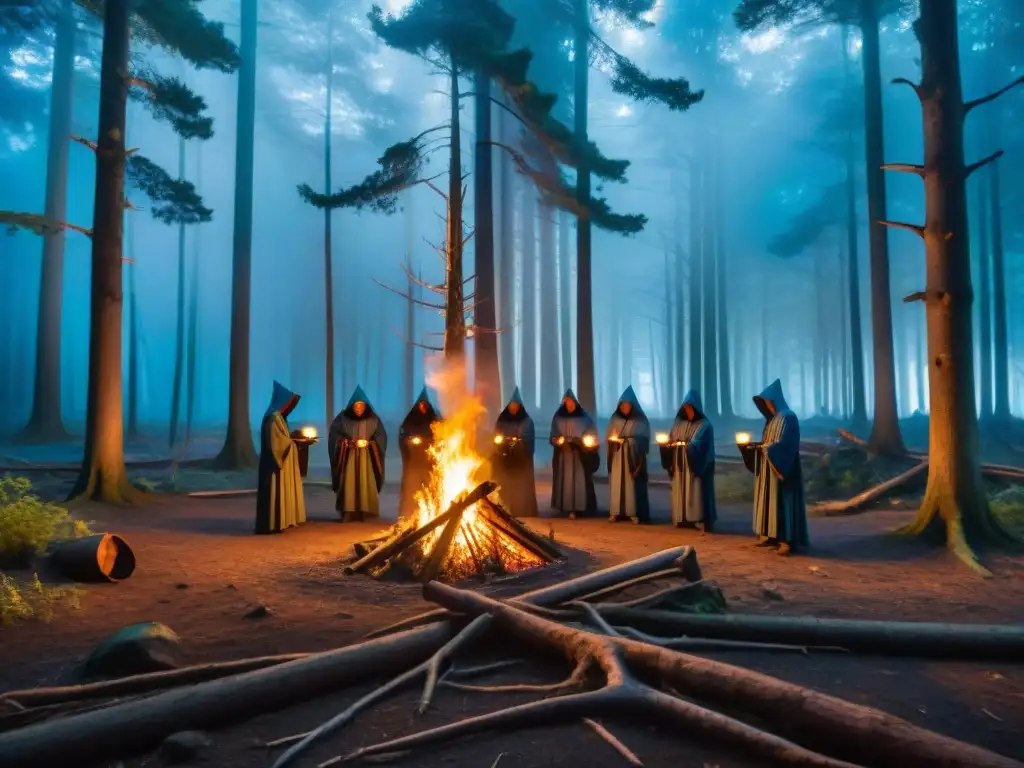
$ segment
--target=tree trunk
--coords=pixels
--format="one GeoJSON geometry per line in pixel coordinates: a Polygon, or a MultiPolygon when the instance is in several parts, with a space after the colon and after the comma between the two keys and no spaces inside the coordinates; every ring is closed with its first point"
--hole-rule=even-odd
{"type": "Polygon", "coordinates": [[[618,328],[621,338],[621,352],[619,373],[620,379],[619,388],[623,392],[628,386],[632,386],[633,382],[634,343],[633,326],[633,317],[621,318],[618,328]]]}
{"type": "MultiPolygon", "coordinates": [[[[199,303],[199,267],[200,249],[199,228],[194,233],[192,260],[190,275],[190,291],[188,317],[186,361],[186,399],[185,440],[186,446],[190,439],[194,422],[197,363],[197,342],[199,303]]],[[[201,195],[202,187],[201,144],[196,151],[196,189],[201,195]]]]}
{"type": "Polygon", "coordinates": [[[915,369],[917,409],[922,414],[927,412],[925,388],[925,377],[927,373],[927,353],[925,347],[924,318],[917,318],[914,323],[916,336],[915,351],[915,369]]]}
{"type": "Polygon", "coordinates": [[[849,279],[848,266],[844,257],[844,252],[841,247],[838,255],[839,277],[841,298],[839,304],[839,311],[840,357],[838,373],[839,377],[838,398],[840,406],[840,415],[844,418],[850,415],[851,409],[849,396],[851,383],[850,377],[849,326],[850,316],[848,283],[849,279]]]}
{"type": "MultiPolygon", "coordinates": [[[[855,166],[856,141],[852,127],[847,133],[846,154],[847,242],[847,287],[849,307],[851,375],[850,387],[852,396],[851,422],[855,428],[864,426],[867,422],[863,338],[863,326],[861,312],[859,266],[859,241],[857,215],[857,196],[855,166]]],[[[843,26],[843,53],[845,77],[848,89],[852,89],[852,76],[849,52],[849,27],[843,26]]]]}
{"type": "Polygon", "coordinates": [[[814,392],[812,414],[819,415],[825,415],[825,373],[824,356],[825,316],[823,303],[825,287],[823,256],[819,253],[813,253],[814,284],[815,326],[813,342],[814,374],[813,388],[814,392]]]}
{"type": "Polygon", "coordinates": [[[727,276],[728,268],[725,242],[724,165],[720,139],[716,154],[714,212],[716,287],[717,291],[718,347],[718,382],[720,389],[720,401],[719,415],[730,419],[733,415],[729,352],[729,340],[727,303],[727,276]]]}
{"type": "MultiPolygon", "coordinates": [[[[61,378],[62,374],[61,337],[63,294],[63,272],[66,232],[62,227],[58,232],[44,235],[38,311],[32,412],[24,431],[26,438],[41,441],[66,440],[69,436],[63,424],[61,378]]],[[[73,0],[63,0],[56,28],[50,106],[44,215],[52,221],[65,222],[67,210],[68,160],[70,136],[72,128],[74,57],[76,25],[73,0]]]]}
{"type": "Polygon", "coordinates": [[[560,284],[559,295],[559,324],[562,377],[561,392],[573,387],[572,364],[572,309],[571,305],[572,279],[572,257],[570,251],[570,230],[572,218],[568,214],[563,213],[559,214],[559,280],[560,284]]]}
{"type": "Polygon", "coordinates": [[[990,212],[994,202],[989,199],[989,186],[982,177],[978,186],[978,203],[977,207],[978,225],[978,257],[979,334],[980,354],[979,352],[980,419],[984,422],[992,415],[992,332],[991,290],[989,263],[990,258],[989,243],[989,230],[990,212]]]}
{"type": "Polygon", "coordinates": [[[414,198],[411,190],[406,193],[406,201],[404,213],[406,228],[406,263],[407,277],[405,330],[406,336],[403,359],[403,404],[411,405],[414,397],[415,383],[415,359],[416,349],[414,345],[416,333],[415,306],[413,299],[417,297],[417,286],[412,277],[413,273],[412,255],[415,229],[413,202],[414,198]]]}
{"type": "Polygon", "coordinates": [[[445,302],[444,357],[449,360],[463,363],[465,359],[466,326],[464,310],[463,225],[461,144],[459,76],[455,60],[450,58],[450,143],[446,245],[447,267],[445,302]]]}
{"type": "MultiPolygon", "coordinates": [[[[576,304],[577,322],[577,396],[584,410],[593,415],[596,411],[596,400],[594,358],[594,337],[592,291],[591,221],[587,216],[577,217],[577,300],[576,304]]],[[[588,0],[574,0],[575,23],[574,28],[574,137],[579,147],[588,146],[589,39],[591,32],[588,0]]],[[[577,167],[576,200],[584,209],[589,205],[591,194],[591,170],[582,161],[577,167]]]]}
{"type": "Polygon", "coordinates": [[[122,244],[124,201],[126,107],[128,86],[124,73],[128,70],[129,48],[129,9],[127,0],[108,0],[105,6],[96,164],[96,181],[92,243],[89,369],[85,446],[83,466],[69,497],[124,504],[136,500],[138,493],[128,481],[124,458],[122,371],[122,325],[123,295],[122,244]]]}
{"type": "Polygon", "coordinates": [[[520,320],[520,347],[521,351],[519,384],[527,409],[531,411],[538,401],[537,392],[537,328],[536,271],[537,267],[536,248],[536,226],[537,210],[534,190],[532,186],[525,182],[521,185],[520,198],[521,277],[520,320]]]}
{"type": "Polygon", "coordinates": [[[474,84],[476,113],[476,142],[474,158],[474,197],[475,292],[473,317],[476,328],[474,335],[475,392],[484,403],[490,418],[495,418],[501,409],[499,404],[502,394],[499,374],[497,324],[495,299],[493,180],[492,107],[490,98],[491,86],[489,77],[482,71],[477,71],[474,84]]]}
{"type": "Polygon", "coordinates": [[[702,272],[703,320],[703,401],[708,415],[718,415],[720,410],[717,342],[716,273],[715,257],[716,253],[715,201],[717,165],[714,161],[714,154],[718,141],[712,138],[709,142],[708,160],[702,175],[703,214],[700,225],[702,272]]]}
{"type": "MultiPolygon", "coordinates": [[[[334,402],[335,387],[334,378],[335,373],[334,352],[334,303],[332,209],[327,206],[324,210],[324,283],[325,305],[325,425],[329,426],[336,416],[334,402]]],[[[327,38],[327,50],[324,147],[324,187],[326,196],[332,193],[333,83],[333,9],[329,4],[328,9],[327,38]]]]}
{"type": "MultiPolygon", "coordinates": [[[[675,306],[674,298],[678,287],[682,284],[673,273],[673,263],[667,245],[664,252],[664,284],[663,299],[664,303],[663,318],[665,325],[664,352],[663,350],[665,377],[663,391],[664,398],[666,403],[673,403],[677,398],[676,388],[678,379],[676,365],[682,365],[682,360],[676,357],[674,353],[676,342],[676,317],[679,308],[675,306]]],[[[652,370],[656,365],[656,358],[652,347],[652,370]]]]}
{"type": "Polygon", "coordinates": [[[933,0],[922,4],[916,27],[921,46],[922,80],[919,90],[923,114],[926,223],[923,234],[926,262],[925,310],[927,319],[930,403],[929,460],[928,484],[917,518],[901,531],[943,538],[951,551],[974,569],[986,574],[971,549],[971,543],[986,539],[1006,542],[1009,537],[992,516],[982,479],[973,372],[972,296],[963,140],[964,109],[958,51],[958,22],[956,0],[933,0]]]}
{"type": "Polygon", "coordinates": [[[539,401],[545,413],[550,413],[557,409],[560,393],[558,389],[559,370],[558,349],[552,334],[557,327],[556,297],[557,293],[557,278],[555,258],[555,242],[556,210],[542,203],[539,207],[539,238],[540,256],[539,263],[540,285],[540,324],[540,394],[539,401]]]}
{"type": "MultiPolygon", "coordinates": [[[[690,161],[689,218],[690,233],[689,240],[689,271],[687,278],[689,289],[688,313],[689,317],[689,385],[683,389],[703,388],[702,361],[702,290],[703,274],[701,250],[702,194],[702,173],[696,154],[690,161]]],[[[702,393],[706,399],[708,393],[702,393]]]]}
{"type": "MultiPolygon", "coordinates": [[[[501,160],[499,201],[501,205],[500,232],[499,289],[499,311],[501,335],[499,339],[499,366],[502,388],[502,402],[510,398],[517,381],[515,340],[519,333],[515,330],[515,225],[514,171],[510,157],[502,153],[501,160]]],[[[509,117],[499,112],[499,142],[509,143],[513,133],[509,128],[509,117]]]]}
{"type": "Polygon", "coordinates": [[[861,20],[865,90],[866,171],[868,198],[874,374],[874,418],[869,442],[876,452],[884,454],[901,454],[905,452],[898,420],[897,407],[888,245],[887,232],[881,222],[887,218],[886,190],[884,174],[881,167],[884,162],[884,135],[878,0],[862,0],[861,20]]]}
{"type": "MultiPolygon", "coordinates": [[[[175,342],[175,355],[172,385],[172,397],[169,430],[168,446],[172,453],[176,443],[179,422],[184,368],[186,272],[185,258],[186,244],[186,231],[184,223],[179,223],[178,232],[178,251],[175,342]]],[[[179,152],[178,175],[179,180],[185,180],[185,139],[179,138],[179,152]]]]}
{"type": "Polygon", "coordinates": [[[655,414],[661,414],[661,393],[662,389],[659,379],[660,374],[657,360],[655,338],[655,325],[653,320],[648,320],[648,346],[649,352],[652,393],[655,414]]]}
{"type": "Polygon", "coordinates": [[[1009,348],[1007,328],[1007,288],[1005,272],[1005,254],[1003,233],[1000,167],[1001,160],[996,160],[989,171],[991,218],[991,231],[994,332],[993,336],[995,397],[994,404],[994,416],[997,421],[1007,423],[1011,417],[1009,398],[1009,375],[1008,368],[1009,348]]]}
{"type": "MultiPolygon", "coordinates": [[[[130,265],[128,270],[129,312],[128,343],[128,383],[127,387],[128,413],[127,434],[128,440],[135,440],[139,437],[138,414],[139,364],[137,298],[135,286],[135,272],[134,265],[130,265]]],[[[134,224],[130,216],[126,222],[128,245],[128,258],[134,258],[135,254],[134,229],[134,224]]]]}
{"type": "Polygon", "coordinates": [[[241,34],[237,100],[231,310],[228,421],[225,443],[214,464],[221,469],[240,469],[256,466],[257,458],[253,443],[250,413],[250,368],[253,178],[258,9],[258,0],[244,0],[241,4],[241,34]]]}

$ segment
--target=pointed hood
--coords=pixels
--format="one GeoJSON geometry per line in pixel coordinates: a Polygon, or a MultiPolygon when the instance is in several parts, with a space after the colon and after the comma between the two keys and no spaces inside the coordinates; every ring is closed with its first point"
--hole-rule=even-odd
{"type": "MultiPolygon", "coordinates": [[[[559,407],[556,412],[555,417],[561,417],[565,416],[571,418],[581,414],[587,415],[585,410],[574,393],[572,388],[568,388],[561,398],[559,407]],[[576,408],[574,412],[570,414],[564,404],[567,399],[575,403],[576,408]]],[[[516,391],[518,392],[518,387],[516,391]]]]}
{"type": "Polygon", "coordinates": [[[428,390],[425,385],[421,390],[413,405],[420,402],[424,402],[431,406],[433,406],[428,390]]]}
{"type": "Polygon", "coordinates": [[[294,398],[295,404],[299,401],[300,396],[290,390],[279,382],[275,380],[273,383],[273,388],[271,400],[266,413],[271,413],[277,411],[283,411],[294,398]]]}
{"type": "Polygon", "coordinates": [[[350,410],[355,403],[360,401],[365,403],[367,407],[367,411],[373,411],[372,405],[360,385],[357,385],[348,402],[345,410],[350,410]]]}
{"type": "Polygon", "coordinates": [[[776,413],[790,410],[784,398],[781,381],[777,379],[770,384],[758,395],[753,398],[754,404],[765,418],[769,420],[772,418],[772,414],[767,407],[767,403],[771,404],[776,413]]]}
{"type": "Polygon", "coordinates": [[[678,411],[677,418],[687,419],[685,406],[690,405],[694,412],[694,417],[693,421],[697,421],[706,417],[703,411],[702,400],[700,394],[696,389],[691,389],[686,394],[678,411]]]}
{"type": "Polygon", "coordinates": [[[629,403],[632,407],[631,415],[634,413],[643,416],[645,414],[631,385],[629,385],[617,401],[616,406],[616,412],[617,414],[620,403],[629,403]]]}
{"type": "Polygon", "coordinates": [[[519,419],[528,418],[527,410],[518,386],[516,386],[508,402],[505,407],[499,415],[498,420],[500,421],[510,419],[519,419]],[[514,416],[510,413],[509,408],[513,402],[519,404],[519,412],[514,416]]]}
{"type": "Polygon", "coordinates": [[[431,401],[428,389],[424,386],[411,407],[402,424],[402,429],[411,433],[424,432],[419,436],[430,436],[430,424],[434,421],[440,420],[441,416],[431,401]],[[424,413],[419,407],[422,402],[426,407],[424,413]]]}
{"type": "Polygon", "coordinates": [[[525,411],[525,403],[524,403],[518,386],[516,386],[511,396],[507,405],[514,402],[519,404],[525,411]]]}

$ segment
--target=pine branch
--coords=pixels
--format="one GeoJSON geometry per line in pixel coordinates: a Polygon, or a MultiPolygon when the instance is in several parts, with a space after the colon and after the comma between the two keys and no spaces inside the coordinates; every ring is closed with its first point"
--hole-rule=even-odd
{"type": "Polygon", "coordinates": [[[964,176],[965,179],[970,177],[974,172],[983,167],[994,162],[1004,155],[1004,151],[1001,149],[980,160],[965,167],[964,176]]]}
{"type": "Polygon", "coordinates": [[[919,176],[920,178],[924,178],[925,170],[923,165],[915,164],[883,164],[880,168],[884,171],[902,172],[919,176]]]}
{"type": "Polygon", "coordinates": [[[417,299],[399,290],[385,284],[374,278],[373,281],[381,287],[389,291],[398,295],[412,303],[427,308],[442,311],[446,310],[445,306],[432,303],[417,299]]]}
{"type": "Polygon", "coordinates": [[[94,152],[98,152],[98,144],[91,140],[75,135],[71,135],[70,137],[72,141],[79,143],[88,148],[94,152]]]}
{"type": "Polygon", "coordinates": [[[995,100],[1007,92],[1020,85],[1024,84],[1024,76],[1021,76],[1007,85],[985,96],[965,103],[964,106],[964,117],[974,109],[984,104],[995,100]]]}
{"type": "Polygon", "coordinates": [[[886,227],[905,230],[913,233],[922,238],[924,237],[925,229],[923,226],[915,225],[907,223],[885,220],[880,220],[876,223],[886,227]]]}
{"type": "Polygon", "coordinates": [[[922,86],[906,78],[900,78],[895,78],[892,82],[893,85],[900,84],[906,85],[913,89],[919,100],[923,100],[924,99],[922,86]]]}
{"type": "Polygon", "coordinates": [[[127,159],[125,172],[127,179],[146,195],[154,204],[151,213],[154,218],[168,225],[179,224],[190,225],[212,221],[212,211],[204,206],[202,199],[191,182],[186,180],[173,178],[164,170],[143,156],[135,155],[127,159]]]}
{"type": "Polygon", "coordinates": [[[8,211],[0,211],[0,224],[6,227],[9,235],[21,231],[29,231],[41,236],[50,236],[58,234],[65,230],[75,231],[92,238],[92,230],[69,223],[56,220],[43,215],[8,211]]]}
{"type": "Polygon", "coordinates": [[[443,285],[436,285],[425,282],[417,276],[412,273],[408,266],[402,263],[401,268],[409,280],[414,284],[442,296],[447,294],[447,292],[443,285]]]}

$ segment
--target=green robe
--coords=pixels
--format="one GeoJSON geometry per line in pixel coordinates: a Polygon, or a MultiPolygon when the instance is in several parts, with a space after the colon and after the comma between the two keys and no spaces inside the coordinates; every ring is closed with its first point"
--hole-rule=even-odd
{"type": "Polygon", "coordinates": [[[673,524],[680,525],[687,523],[702,523],[706,532],[711,532],[717,517],[717,512],[714,487],[715,465],[714,431],[710,422],[703,413],[700,395],[692,389],[684,399],[668,437],[669,444],[660,448],[662,464],[671,477],[671,508],[673,524]],[[688,404],[693,410],[695,416],[692,420],[687,417],[685,408],[688,404]]]}
{"type": "Polygon", "coordinates": [[[745,448],[745,459],[755,475],[755,490],[753,506],[753,528],[756,535],[798,546],[809,545],[809,535],[799,450],[800,442],[799,421],[784,400],[780,381],[776,380],[753,400],[766,419],[761,442],[745,448]],[[767,402],[773,404],[774,414],[766,408],[767,402]]]}
{"type": "Polygon", "coordinates": [[[298,451],[291,438],[286,420],[280,411],[292,398],[292,394],[275,381],[275,395],[272,401],[272,410],[268,410],[264,417],[261,428],[261,446],[258,475],[255,533],[260,534],[274,533],[305,522],[306,516],[303,487],[298,460],[298,451]]]}

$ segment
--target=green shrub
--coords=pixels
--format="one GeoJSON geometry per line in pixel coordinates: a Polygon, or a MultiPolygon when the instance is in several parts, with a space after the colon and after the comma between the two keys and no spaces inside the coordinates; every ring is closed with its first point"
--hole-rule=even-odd
{"type": "Polygon", "coordinates": [[[754,477],[746,472],[730,472],[715,473],[715,495],[717,501],[738,503],[743,502],[752,502],[754,494],[754,477]]]}
{"type": "Polygon", "coordinates": [[[0,572],[0,625],[8,625],[19,621],[33,618],[44,621],[52,620],[56,607],[61,606],[74,610],[80,607],[80,590],[73,587],[49,587],[42,584],[35,573],[29,582],[21,582],[0,572]]]}
{"type": "Polygon", "coordinates": [[[43,552],[50,541],[80,537],[90,533],[88,526],[83,521],[73,518],[66,509],[40,499],[31,493],[31,484],[28,479],[6,475],[0,478],[0,553],[17,554],[28,552],[43,552]]]}
{"type": "Polygon", "coordinates": [[[1020,536],[1024,536],[1024,487],[1018,486],[1012,486],[993,495],[990,500],[990,504],[993,515],[1007,528],[1020,536]]]}

